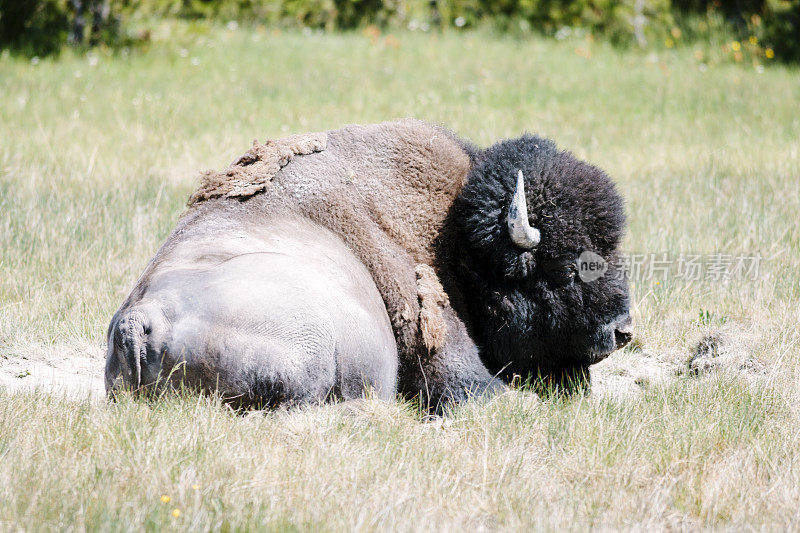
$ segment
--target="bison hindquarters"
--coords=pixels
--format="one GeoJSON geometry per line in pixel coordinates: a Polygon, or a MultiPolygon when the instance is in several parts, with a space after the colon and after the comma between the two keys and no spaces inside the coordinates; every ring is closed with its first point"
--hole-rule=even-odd
{"type": "Polygon", "coordinates": [[[164,246],[113,319],[109,331],[105,386],[111,395],[119,386],[136,390],[155,389],[179,384],[219,394],[225,399],[240,405],[271,406],[280,403],[297,403],[361,397],[370,389],[382,398],[391,398],[396,391],[397,355],[393,334],[383,302],[367,270],[335,235],[303,219],[275,219],[268,222],[269,231],[258,231],[237,221],[220,224],[219,216],[212,221],[197,219],[172,235],[176,242],[164,246]]]}

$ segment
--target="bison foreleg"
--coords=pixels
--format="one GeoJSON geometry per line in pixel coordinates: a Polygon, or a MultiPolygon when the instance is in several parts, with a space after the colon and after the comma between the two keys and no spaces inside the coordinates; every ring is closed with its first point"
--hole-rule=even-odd
{"type": "Polygon", "coordinates": [[[475,396],[480,396],[504,390],[505,386],[498,380],[491,376],[479,358],[477,347],[469,336],[463,323],[452,308],[435,272],[430,266],[422,264],[415,268],[419,306],[418,325],[415,329],[418,336],[409,357],[402,358],[400,384],[402,391],[411,396],[417,396],[425,407],[438,413],[448,404],[459,403],[475,396]]]}
{"type": "Polygon", "coordinates": [[[419,346],[415,356],[407,365],[401,374],[400,389],[409,396],[418,396],[423,406],[434,412],[440,412],[449,405],[463,402],[471,398],[492,395],[506,390],[505,384],[491,375],[480,359],[477,347],[469,336],[463,323],[448,304],[443,304],[440,309],[446,332],[442,343],[438,346],[430,348],[419,346]]]}

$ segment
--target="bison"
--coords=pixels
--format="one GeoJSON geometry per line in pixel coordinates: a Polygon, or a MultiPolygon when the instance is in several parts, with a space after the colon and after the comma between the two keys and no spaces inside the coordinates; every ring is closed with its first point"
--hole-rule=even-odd
{"type": "Polygon", "coordinates": [[[153,258],[109,325],[105,384],[110,395],[122,386],[146,391],[176,382],[215,392],[238,404],[259,406],[361,396],[368,389],[386,398],[398,391],[434,408],[501,389],[513,376],[587,379],[587,368],[630,340],[627,284],[615,261],[624,226],[623,203],[609,178],[598,169],[557,150],[551,141],[528,135],[480,150],[443,128],[415,120],[403,120],[259,143],[223,172],[208,172],[174,231],[153,258]],[[605,276],[587,283],[576,276],[578,256],[588,250],[607,263],[605,276]]]}

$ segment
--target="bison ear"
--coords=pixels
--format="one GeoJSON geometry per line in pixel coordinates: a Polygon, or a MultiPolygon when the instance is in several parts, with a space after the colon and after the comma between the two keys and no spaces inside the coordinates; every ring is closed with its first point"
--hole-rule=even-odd
{"type": "Polygon", "coordinates": [[[524,186],[524,179],[522,171],[519,169],[515,189],[511,203],[508,209],[507,224],[510,237],[514,244],[518,247],[525,250],[532,250],[540,243],[540,233],[538,229],[530,226],[528,218],[527,203],[524,186]]]}

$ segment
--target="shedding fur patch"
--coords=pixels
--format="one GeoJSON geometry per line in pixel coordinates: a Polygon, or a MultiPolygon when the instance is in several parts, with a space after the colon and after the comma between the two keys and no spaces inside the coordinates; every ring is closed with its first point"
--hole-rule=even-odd
{"type": "Polygon", "coordinates": [[[216,197],[247,197],[264,190],[277,173],[297,155],[304,155],[325,150],[327,146],[327,135],[324,131],[317,133],[300,134],[276,140],[268,140],[263,144],[254,139],[252,148],[223,171],[207,171],[202,174],[200,187],[194,192],[187,203],[188,206],[216,197]]]}
{"type": "Polygon", "coordinates": [[[420,329],[423,341],[427,349],[432,351],[441,348],[444,344],[447,332],[447,325],[443,315],[442,306],[448,304],[449,300],[433,268],[425,264],[418,264],[415,270],[417,279],[417,289],[420,306],[420,329]]]}

